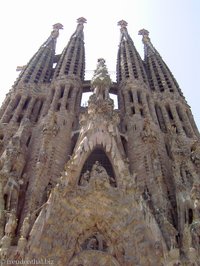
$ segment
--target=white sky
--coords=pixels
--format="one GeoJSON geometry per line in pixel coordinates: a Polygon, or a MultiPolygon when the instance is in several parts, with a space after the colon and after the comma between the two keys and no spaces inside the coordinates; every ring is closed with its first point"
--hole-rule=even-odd
{"type": "Polygon", "coordinates": [[[0,103],[4,100],[6,94],[11,88],[19,73],[15,71],[18,65],[25,65],[43,42],[47,39],[52,29],[52,25],[60,21],[64,26],[64,30],[60,31],[60,35],[57,44],[57,53],[60,53],[67,43],[76,26],[76,18],[83,16],[88,20],[84,31],[85,37],[86,59],[86,70],[95,70],[98,57],[104,57],[109,71],[115,71],[120,32],[116,22],[122,19],[128,21],[128,31],[132,38],[136,46],[143,59],[143,46],[138,31],[142,28],[149,30],[151,41],[171,70],[179,84],[188,103],[191,107],[198,128],[200,128],[200,110],[199,106],[200,92],[199,78],[200,74],[200,54],[199,50],[200,44],[200,0],[125,0],[121,1],[115,0],[103,0],[99,1],[81,0],[36,0],[32,1],[24,0],[7,0],[1,2],[0,14],[1,36],[0,49],[1,47],[0,82],[0,103]]]}

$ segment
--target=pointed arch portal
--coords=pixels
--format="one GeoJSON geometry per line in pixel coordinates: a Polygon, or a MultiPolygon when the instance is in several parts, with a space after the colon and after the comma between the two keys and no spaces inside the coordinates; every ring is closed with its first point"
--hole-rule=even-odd
{"type": "Polygon", "coordinates": [[[86,160],[84,164],[81,172],[80,177],[84,175],[87,171],[91,172],[92,168],[96,161],[98,161],[103,168],[105,168],[105,169],[107,173],[112,179],[111,185],[116,186],[116,181],[114,181],[115,180],[116,180],[113,168],[111,163],[108,157],[104,151],[104,150],[98,147],[94,149],[86,160]],[[115,182],[113,184],[113,181],[115,182]]]}

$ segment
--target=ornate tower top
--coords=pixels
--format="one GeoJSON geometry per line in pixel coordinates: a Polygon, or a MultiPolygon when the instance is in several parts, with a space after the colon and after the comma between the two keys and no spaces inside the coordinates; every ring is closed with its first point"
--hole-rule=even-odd
{"type": "Polygon", "coordinates": [[[121,26],[121,28],[126,28],[128,24],[125,20],[121,20],[116,24],[119,26],[121,26]]]}
{"type": "Polygon", "coordinates": [[[125,39],[128,39],[129,37],[128,33],[127,28],[128,23],[124,20],[121,20],[116,24],[122,28],[120,28],[121,32],[121,38],[122,40],[125,36],[125,39]]]}
{"type": "Polygon", "coordinates": [[[151,53],[151,52],[155,53],[155,50],[153,46],[149,37],[149,31],[145,29],[141,29],[138,33],[138,35],[142,35],[143,36],[142,41],[144,44],[145,55],[147,55],[151,53]],[[148,49],[149,48],[151,49],[148,49]]]}
{"type": "Polygon", "coordinates": [[[83,17],[81,17],[77,19],[77,23],[80,24],[81,24],[87,23],[87,20],[83,17]]]}
{"type": "Polygon", "coordinates": [[[143,37],[142,41],[144,42],[149,41],[150,41],[150,38],[148,37],[149,35],[149,31],[145,29],[141,29],[138,33],[138,35],[142,35],[143,37]]]}
{"type": "Polygon", "coordinates": [[[62,29],[63,29],[63,25],[61,23],[57,23],[53,25],[53,31],[51,33],[51,37],[53,38],[57,38],[59,35],[59,30],[62,29]]]}

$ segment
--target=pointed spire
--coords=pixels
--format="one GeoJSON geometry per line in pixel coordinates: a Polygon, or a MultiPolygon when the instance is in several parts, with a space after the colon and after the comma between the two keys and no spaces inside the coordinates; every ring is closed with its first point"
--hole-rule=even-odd
{"type": "Polygon", "coordinates": [[[148,75],[149,83],[152,90],[157,90],[161,92],[165,92],[163,91],[168,90],[171,92],[173,92],[177,91],[182,97],[182,93],[177,82],[174,77],[170,70],[158,52],[152,44],[150,39],[149,36],[149,31],[145,29],[141,29],[138,33],[138,35],[142,35],[142,40],[144,44],[144,58],[147,71],[148,75]]]}
{"type": "Polygon", "coordinates": [[[120,82],[121,80],[129,78],[138,80],[142,81],[146,83],[147,79],[143,64],[143,62],[139,54],[136,49],[132,40],[128,33],[127,28],[128,23],[124,20],[122,20],[118,22],[118,26],[120,26],[121,35],[118,53],[117,74],[117,81],[120,82]]]}
{"type": "Polygon", "coordinates": [[[48,39],[44,42],[36,53],[25,67],[24,66],[20,75],[15,84],[15,87],[19,82],[30,83],[49,82],[51,77],[53,64],[54,60],[56,44],[57,37],[59,36],[59,29],[63,29],[63,25],[59,23],[57,23],[53,25],[53,30],[50,35],[48,39]]]}
{"type": "Polygon", "coordinates": [[[81,17],[77,19],[77,21],[78,25],[75,31],[72,35],[69,41],[67,46],[64,49],[59,60],[55,69],[54,75],[53,79],[63,78],[68,75],[76,75],[80,77],[82,80],[84,77],[85,63],[85,59],[84,38],[84,32],[83,34],[84,25],[87,21],[85,18],[81,17]]]}

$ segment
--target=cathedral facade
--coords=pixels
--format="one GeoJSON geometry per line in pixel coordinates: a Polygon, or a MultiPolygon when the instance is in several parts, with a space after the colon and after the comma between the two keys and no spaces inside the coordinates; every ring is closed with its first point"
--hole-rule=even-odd
{"type": "Polygon", "coordinates": [[[62,24],[55,24],[49,37],[21,70],[20,75],[7,95],[0,110],[0,256],[1,263],[16,265],[52,264],[58,266],[153,266],[200,265],[200,144],[199,133],[190,109],[175,78],[150,40],[148,31],[144,29],[139,31],[144,45],[144,60],[142,60],[127,29],[127,23],[123,20],[118,22],[120,29],[120,41],[117,55],[116,82],[111,81],[105,60],[101,57],[97,61],[97,67],[90,82],[84,79],[85,71],[84,24],[87,20],[82,17],[77,20],[77,27],[61,54],[55,54],[56,43],[62,24]],[[85,92],[92,92],[87,106],[81,106],[81,100],[85,92]],[[110,94],[116,94],[119,106],[116,110],[110,94]]]}

